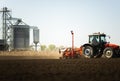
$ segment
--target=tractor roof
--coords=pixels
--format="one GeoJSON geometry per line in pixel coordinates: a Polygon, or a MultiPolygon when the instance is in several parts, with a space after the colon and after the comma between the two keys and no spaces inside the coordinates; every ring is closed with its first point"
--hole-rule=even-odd
{"type": "Polygon", "coordinates": [[[96,36],[106,36],[106,34],[98,32],[99,33],[94,33],[88,36],[98,35],[96,36]]]}

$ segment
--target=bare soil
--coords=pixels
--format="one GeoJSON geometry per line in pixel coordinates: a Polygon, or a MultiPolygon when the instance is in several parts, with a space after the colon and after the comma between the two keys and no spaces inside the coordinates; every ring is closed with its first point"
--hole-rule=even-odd
{"type": "Polygon", "coordinates": [[[68,59],[64,60],[56,59],[25,59],[19,60],[21,59],[15,60],[0,60],[0,81],[120,81],[120,58],[108,59],[104,59],[100,58],[96,59],[85,59],[81,58],[83,59],[68,59]]]}

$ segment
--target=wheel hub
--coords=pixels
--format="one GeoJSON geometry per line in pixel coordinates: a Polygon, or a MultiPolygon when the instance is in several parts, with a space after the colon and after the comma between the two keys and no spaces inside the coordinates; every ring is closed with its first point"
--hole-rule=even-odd
{"type": "Polygon", "coordinates": [[[109,49],[106,53],[106,57],[109,57],[107,58],[111,57],[112,53],[109,49]]]}
{"type": "Polygon", "coordinates": [[[86,49],[85,51],[85,55],[89,56],[91,53],[90,49],[86,49]]]}

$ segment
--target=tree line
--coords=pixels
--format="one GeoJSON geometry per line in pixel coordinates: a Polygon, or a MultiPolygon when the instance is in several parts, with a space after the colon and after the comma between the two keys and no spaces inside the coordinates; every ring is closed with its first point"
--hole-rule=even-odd
{"type": "Polygon", "coordinates": [[[57,45],[51,44],[47,46],[45,45],[40,45],[41,51],[46,51],[46,50],[50,51],[54,51],[58,49],[59,48],[55,46],[57,45]]]}

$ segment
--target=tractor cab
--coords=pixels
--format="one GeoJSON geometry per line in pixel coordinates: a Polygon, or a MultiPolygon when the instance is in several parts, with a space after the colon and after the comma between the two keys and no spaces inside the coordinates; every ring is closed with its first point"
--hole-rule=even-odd
{"type": "Polygon", "coordinates": [[[97,33],[93,33],[95,34],[89,35],[89,43],[92,45],[97,46],[102,44],[102,45],[107,43],[106,40],[106,34],[102,33],[103,34],[97,33]]]}

